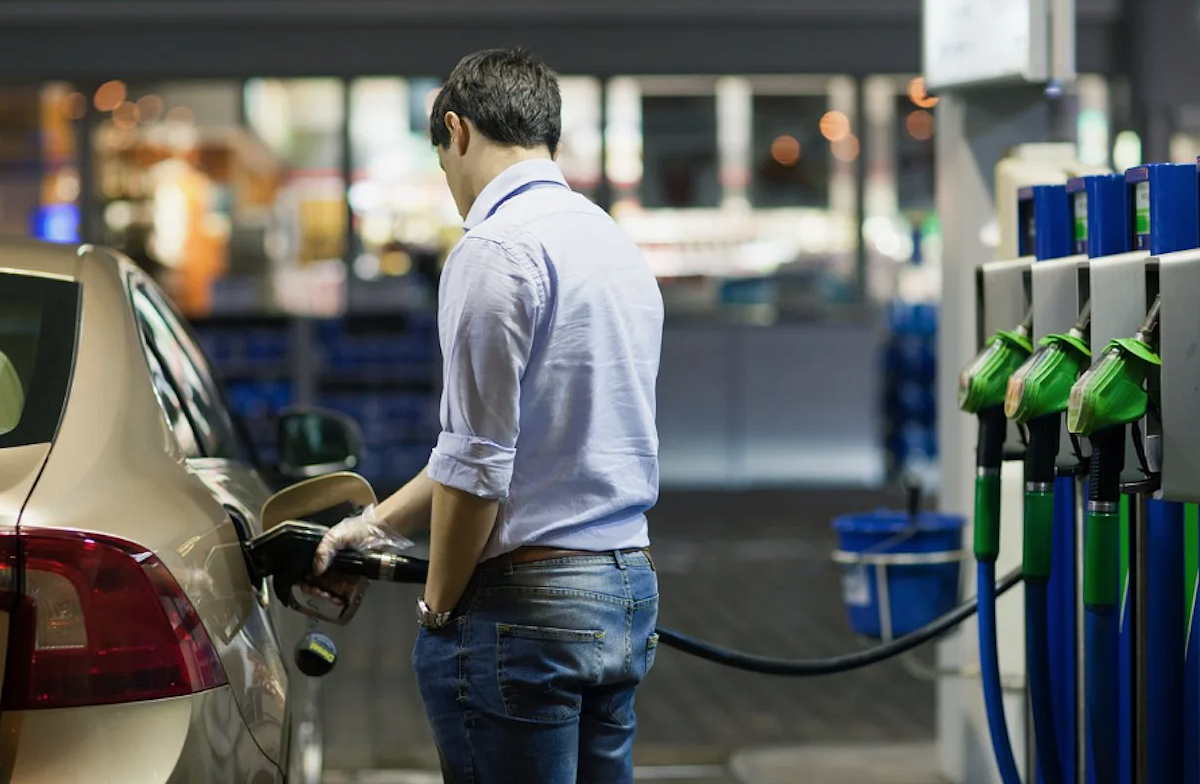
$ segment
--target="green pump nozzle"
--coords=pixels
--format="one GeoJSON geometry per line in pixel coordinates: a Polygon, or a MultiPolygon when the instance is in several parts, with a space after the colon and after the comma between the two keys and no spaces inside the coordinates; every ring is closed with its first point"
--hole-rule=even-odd
{"type": "Polygon", "coordinates": [[[987,408],[1004,405],[1009,376],[1028,358],[1032,350],[1030,336],[1032,329],[1032,313],[1013,331],[998,330],[988,341],[984,348],[960,374],[958,394],[959,407],[965,412],[977,414],[987,408]]]}
{"type": "Polygon", "coordinates": [[[1075,383],[1082,367],[1086,367],[1091,355],[1087,340],[1090,323],[1090,300],[1084,306],[1074,326],[1065,334],[1048,335],[1041,340],[1038,349],[1009,377],[1005,401],[1005,415],[1022,425],[1034,419],[1067,410],[1071,388],[1075,383]]]}
{"type": "Polygon", "coordinates": [[[1152,347],[1159,320],[1160,298],[1156,297],[1144,321],[1132,338],[1115,339],[1107,345],[1100,359],[1080,377],[1070,391],[1067,424],[1069,432],[1082,436],[1088,436],[1110,427],[1132,423],[1143,417],[1148,407],[1149,397],[1144,387],[1146,376],[1152,367],[1161,365],[1161,360],[1152,347]]]}

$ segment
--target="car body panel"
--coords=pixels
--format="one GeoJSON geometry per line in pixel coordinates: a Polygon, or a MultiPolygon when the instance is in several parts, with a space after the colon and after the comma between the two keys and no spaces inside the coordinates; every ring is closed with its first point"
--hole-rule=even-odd
{"type": "Polygon", "coordinates": [[[80,708],[6,713],[0,717],[0,782],[26,784],[190,784],[194,782],[243,782],[247,784],[280,784],[283,775],[271,765],[246,728],[230,688],[224,687],[183,698],[80,708]],[[62,738],[71,738],[71,747],[64,750],[62,738]]]}
{"type": "MultiPolygon", "coordinates": [[[[235,495],[256,521],[256,501],[266,497],[266,486],[248,489],[257,479],[226,467],[222,479],[212,465],[192,465],[166,422],[153,389],[138,325],[129,302],[127,279],[150,282],[130,261],[102,248],[79,248],[0,242],[0,268],[19,266],[43,274],[75,277],[82,285],[81,326],[72,386],[56,439],[20,517],[21,530],[66,529],[106,534],[146,546],[169,569],[199,615],[218,651],[230,684],[227,692],[241,713],[226,719],[247,727],[268,761],[262,771],[236,781],[271,780],[283,763],[287,681],[277,639],[248,575],[239,536],[220,498],[235,495]],[[33,246],[34,252],[17,256],[10,252],[13,245],[33,246]]],[[[101,732],[103,708],[78,709],[79,732],[101,732]],[[88,711],[97,711],[96,727],[86,731],[88,711]]],[[[33,726],[51,731],[47,721],[60,711],[47,711],[45,717],[28,713],[22,743],[38,743],[33,726]]],[[[10,472],[30,474],[36,452],[31,453],[10,472]]],[[[0,495],[5,506],[19,506],[17,490],[0,495]]],[[[132,707],[124,715],[142,715],[132,707]]],[[[62,728],[51,732],[63,738],[62,728]]]]}
{"type": "Polygon", "coordinates": [[[16,526],[19,513],[33,488],[39,473],[50,451],[50,444],[32,444],[32,445],[13,447],[0,450],[0,531],[16,526]]]}
{"type": "MultiPolygon", "coordinates": [[[[253,734],[269,757],[274,760],[282,760],[285,748],[286,714],[289,676],[282,654],[283,647],[270,608],[270,594],[265,586],[255,592],[255,602],[240,633],[239,652],[245,675],[239,680],[245,684],[246,691],[241,701],[244,716],[253,734]]],[[[269,489],[256,471],[234,461],[218,459],[193,459],[188,464],[223,506],[229,506],[247,522],[251,537],[262,531],[258,511],[269,496],[269,489]]]]}

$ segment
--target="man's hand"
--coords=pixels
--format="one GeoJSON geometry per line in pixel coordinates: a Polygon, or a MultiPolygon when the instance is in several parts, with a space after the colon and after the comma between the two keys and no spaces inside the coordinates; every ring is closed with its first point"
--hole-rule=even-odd
{"type": "Polygon", "coordinates": [[[329,529],[318,546],[314,556],[313,573],[319,576],[327,571],[337,553],[342,550],[352,550],[364,553],[373,553],[404,550],[414,546],[412,541],[393,532],[381,524],[377,519],[374,505],[370,505],[357,515],[351,516],[329,529]]]}

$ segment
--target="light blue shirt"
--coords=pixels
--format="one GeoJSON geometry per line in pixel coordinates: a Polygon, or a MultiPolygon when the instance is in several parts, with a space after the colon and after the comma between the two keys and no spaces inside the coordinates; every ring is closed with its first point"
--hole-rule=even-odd
{"type": "Polygon", "coordinates": [[[659,480],[655,390],[661,350],[663,305],[657,282],[639,249],[602,209],[569,189],[556,163],[544,160],[516,163],[484,188],[465,219],[466,235],[449,256],[440,279],[438,322],[444,369],[440,435],[429,464],[429,476],[438,483],[502,503],[484,560],[528,544],[593,551],[643,547],[649,544],[645,512],[657,502],[659,480]]]}

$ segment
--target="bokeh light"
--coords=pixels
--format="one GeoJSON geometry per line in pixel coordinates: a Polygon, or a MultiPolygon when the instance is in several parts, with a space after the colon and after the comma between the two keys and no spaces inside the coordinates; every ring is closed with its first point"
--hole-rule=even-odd
{"type": "Polygon", "coordinates": [[[822,136],[830,142],[837,142],[843,140],[850,132],[850,122],[848,117],[840,111],[829,111],[821,118],[819,126],[822,136]]]}
{"type": "Polygon", "coordinates": [[[101,111],[112,111],[125,101],[127,94],[126,84],[118,80],[112,80],[101,85],[97,90],[94,97],[94,106],[101,111]]]}
{"type": "Polygon", "coordinates": [[[169,111],[165,118],[166,122],[170,123],[191,124],[194,120],[194,115],[191,109],[185,106],[176,106],[169,111]]]}
{"type": "Polygon", "coordinates": [[[905,129],[910,137],[919,141],[928,141],[934,135],[934,119],[932,114],[924,110],[916,110],[909,113],[905,120],[905,129]]]}
{"type": "Polygon", "coordinates": [[[925,81],[923,77],[916,77],[909,82],[908,91],[908,95],[910,99],[914,104],[923,109],[933,109],[937,104],[939,99],[928,94],[925,81]]]}
{"type": "Polygon", "coordinates": [[[152,123],[157,121],[162,116],[164,105],[162,98],[156,95],[149,94],[142,97],[136,102],[136,106],[140,114],[140,121],[146,123],[152,123]]]}
{"type": "Polygon", "coordinates": [[[780,165],[787,167],[795,166],[799,161],[801,154],[801,144],[794,136],[784,134],[775,138],[770,147],[770,153],[773,160],[780,165]]]}
{"type": "Polygon", "coordinates": [[[137,125],[140,115],[137,105],[128,101],[124,101],[115,108],[112,113],[112,119],[115,126],[124,130],[132,129],[137,125]]]}
{"type": "Polygon", "coordinates": [[[851,133],[841,140],[832,144],[832,153],[837,160],[846,163],[854,162],[859,156],[861,150],[861,146],[858,138],[851,133]]]}

